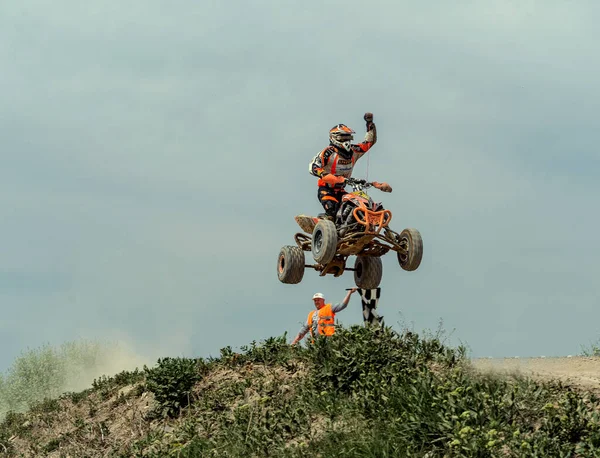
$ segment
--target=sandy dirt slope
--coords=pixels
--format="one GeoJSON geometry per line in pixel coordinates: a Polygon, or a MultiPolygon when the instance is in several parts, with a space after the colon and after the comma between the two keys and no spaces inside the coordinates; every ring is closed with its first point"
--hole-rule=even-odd
{"type": "Polygon", "coordinates": [[[472,359],[472,364],[479,370],[486,371],[490,370],[499,372],[518,373],[544,379],[558,379],[569,385],[600,394],[600,357],[572,356],[574,357],[499,358],[487,359],[472,359]]]}

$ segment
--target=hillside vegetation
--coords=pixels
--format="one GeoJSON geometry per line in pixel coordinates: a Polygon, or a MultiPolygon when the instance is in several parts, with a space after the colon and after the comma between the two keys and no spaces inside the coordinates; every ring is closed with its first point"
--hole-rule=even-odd
{"type": "Polygon", "coordinates": [[[462,347],[450,348],[437,336],[420,336],[415,333],[355,326],[339,329],[335,336],[304,347],[290,347],[283,336],[242,347],[240,353],[225,347],[217,359],[159,358],[157,365],[94,380],[92,388],[36,403],[27,412],[9,412],[0,427],[0,452],[3,456],[98,457],[390,457],[574,457],[600,456],[600,405],[595,395],[574,391],[558,382],[544,383],[518,376],[502,377],[476,372],[470,365],[462,347]]]}
{"type": "Polygon", "coordinates": [[[0,375],[0,421],[8,411],[23,412],[36,403],[47,398],[55,398],[67,391],[77,391],[89,387],[94,379],[108,373],[113,374],[124,369],[134,368],[145,362],[121,344],[106,342],[83,340],[78,340],[64,343],[59,347],[54,347],[48,344],[22,352],[8,369],[0,375]]]}

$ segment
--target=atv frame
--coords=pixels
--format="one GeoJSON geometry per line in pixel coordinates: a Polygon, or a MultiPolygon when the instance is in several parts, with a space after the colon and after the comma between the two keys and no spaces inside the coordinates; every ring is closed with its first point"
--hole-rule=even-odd
{"type": "MultiPolygon", "coordinates": [[[[343,236],[338,242],[338,246],[334,259],[325,265],[317,263],[313,264],[305,264],[305,268],[312,268],[320,273],[320,277],[328,274],[332,274],[336,277],[341,276],[346,270],[354,272],[354,268],[346,267],[346,261],[350,255],[380,257],[386,254],[391,250],[398,252],[398,258],[406,259],[409,255],[408,250],[408,241],[402,238],[400,234],[388,228],[384,228],[381,235],[381,231],[374,232],[352,233],[343,236]]],[[[304,251],[312,252],[312,234],[304,232],[299,232],[294,235],[294,239],[298,247],[304,251]]]]}
{"type": "Polygon", "coordinates": [[[393,214],[370,198],[362,189],[374,186],[387,192],[392,192],[388,184],[372,183],[351,178],[346,181],[355,189],[344,198],[349,200],[345,207],[340,207],[337,214],[337,225],[324,214],[317,217],[298,215],[295,220],[303,231],[293,235],[297,246],[284,246],[280,251],[278,262],[278,279],[284,283],[298,283],[302,280],[305,268],[312,268],[322,276],[330,274],[339,278],[346,270],[354,271],[356,285],[361,288],[369,289],[378,287],[382,277],[382,269],[381,256],[395,250],[401,269],[414,272],[419,266],[422,258],[422,240],[419,231],[413,228],[406,228],[399,234],[388,227],[393,214]],[[312,252],[315,264],[306,264],[304,254],[307,251],[312,252]],[[353,269],[346,266],[348,257],[353,255],[357,257],[353,269]]]}

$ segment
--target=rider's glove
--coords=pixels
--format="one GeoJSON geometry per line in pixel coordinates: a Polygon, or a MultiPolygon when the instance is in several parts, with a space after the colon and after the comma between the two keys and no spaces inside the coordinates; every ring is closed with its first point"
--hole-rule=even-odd
{"type": "Polygon", "coordinates": [[[342,176],[336,176],[332,174],[328,174],[321,178],[324,182],[331,186],[334,186],[338,184],[342,184],[345,182],[346,178],[342,176]]]}
{"type": "Polygon", "coordinates": [[[372,130],[374,126],[373,119],[373,113],[368,112],[364,114],[364,119],[366,123],[366,128],[367,132],[371,131],[372,130]]]}
{"type": "Polygon", "coordinates": [[[373,186],[380,190],[384,192],[392,192],[392,188],[389,184],[384,182],[382,183],[377,182],[373,182],[373,186]]]}

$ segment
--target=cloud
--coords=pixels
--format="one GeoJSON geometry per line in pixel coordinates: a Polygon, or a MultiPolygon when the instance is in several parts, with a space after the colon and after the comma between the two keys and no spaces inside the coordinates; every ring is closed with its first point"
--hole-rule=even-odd
{"type": "Polygon", "coordinates": [[[57,272],[29,272],[9,271],[7,272],[0,272],[0,294],[20,294],[33,292],[39,294],[43,294],[52,293],[65,288],[70,284],[67,278],[57,272]]]}
{"type": "MultiPolygon", "coordinates": [[[[595,55],[595,4],[489,3],[464,2],[436,6],[376,1],[287,5],[265,0],[253,3],[107,2],[90,7],[73,1],[54,2],[29,0],[0,7],[0,58],[8,64],[0,76],[0,214],[3,255],[0,260],[6,303],[18,304],[12,345],[0,357],[0,365],[8,363],[19,347],[85,335],[119,334],[137,344],[172,353],[206,354],[286,331],[294,333],[306,315],[315,289],[340,300],[353,279],[350,271],[341,278],[323,278],[308,269],[301,285],[280,285],[275,274],[275,259],[281,246],[293,243],[294,214],[321,212],[307,162],[327,143],[327,129],[342,121],[362,135],[364,111],[374,111],[380,137],[368,160],[359,161],[355,174],[392,183],[393,194],[372,193],[394,212],[393,228],[416,227],[424,234],[425,252],[422,268],[413,273],[402,272],[393,254],[384,257],[382,312],[390,324],[401,314],[418,328],[436,327],[439,317],[479,354],[519,352],[572,353],[594,336],[597,267],[594,262],[596,216],[594,196],[598,194],[598,64],[595,55]],[[31,326],[34,316],[45,326],[31,326]]],[[[348,324],[361,322],[357,299],[339,318],[348,324]]]]}

